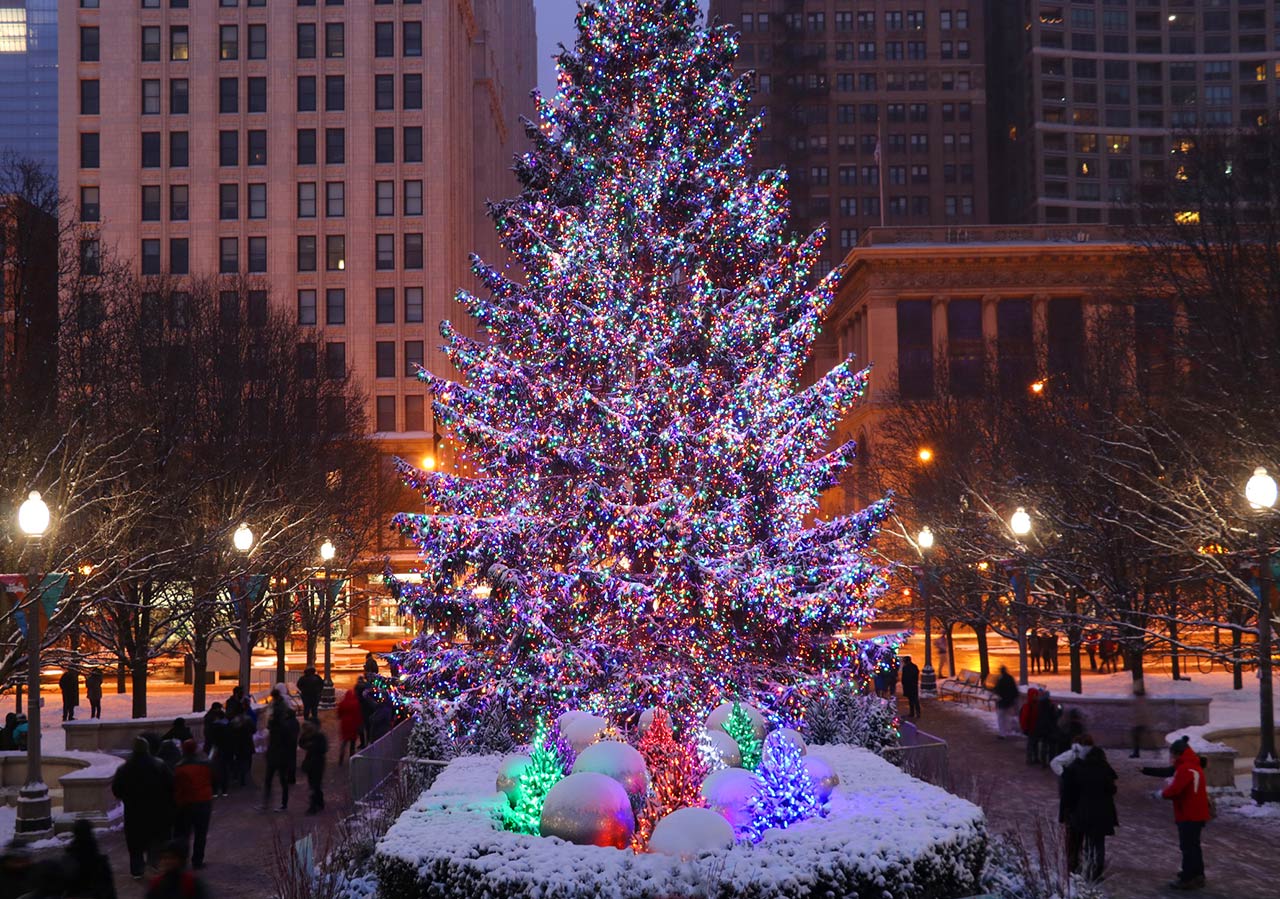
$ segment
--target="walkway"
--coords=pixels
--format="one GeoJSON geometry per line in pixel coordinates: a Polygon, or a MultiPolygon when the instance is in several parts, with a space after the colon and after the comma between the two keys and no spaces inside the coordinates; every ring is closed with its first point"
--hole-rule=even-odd
{"type": "MultiPolygon", "coordinates": [[[[1180,861],[1170,802],[1153,796],[1163,781],[1140,774],[1140,765],[1162,764],[1157,753],[1146,753],[1142,761],[1128,759],[1128,752],[1108,750],[1109,760],[1120,776],[1117,800],[1120,829],[1107,843],[1108,866],[1105,886],[1112,899],[1141,899],[1193,895],[1206,899],[1271,899],[1280,893],[1276,850],[1280,819],[1252,820],[1228,814],[1208,823],[1204,838],[1208,887],[1190,894],[1165,888],[1179,868],[1180,861]]],[[[1057,780],[1050,770],[1027,766],[1023,739],[1000,740],[985,722],[947,702],[926,700],[920,727],[948,741],[951,790],[980,804],[986,811],[992,831],[1019,833],[1027,844],[1035,843],[1038,834],[1057,834],[1057,780]]]]}

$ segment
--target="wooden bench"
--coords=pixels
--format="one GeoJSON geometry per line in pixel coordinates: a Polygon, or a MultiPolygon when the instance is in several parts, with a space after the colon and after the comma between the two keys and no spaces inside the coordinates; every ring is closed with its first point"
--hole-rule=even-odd
{"type": "Polygon", "coordinates": [[[986,688],[985,681],[979,672],[966,669],[960,671],[957,677],[943,680],[938,687],[940,696],[967,703],[983,702],[989,709],[994,703],[995,699],[994,694],[986,688]]]}

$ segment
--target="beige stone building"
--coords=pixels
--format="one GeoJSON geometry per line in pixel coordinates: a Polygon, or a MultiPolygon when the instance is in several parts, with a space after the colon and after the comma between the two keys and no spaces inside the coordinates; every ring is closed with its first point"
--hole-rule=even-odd
{"type": "MultiPolygon", "coordinates": [[[[473,285],[467,254],[498,258],[499,248],[483,204],[516,191],[510,160],[525,144],[518,117],[532,113],[529,93],[536,83],[535,19],[531,0],[59,0],[59,179],[62,190],[78,201],[81,219],[95,228],[100,245],[134,261],[142,275],[251,274],[269,279],[272,300],[324,334],[325,352],[319,370],[350,370],[369,394],[368,418],[387,452],[452,464],[450,450],[436,441],[429,398],[414,376],[415,364],[448,373],[437,328],[444,318],[472,327],[454,292],[473,285]]],[[[407,567],[409,548],[395,542],[381,548],[407,567]]],[[[368,623],[391,628],[390,611],[373,609],[368,623]]],[[[384,504],[391,510],[406,500],[399,491],[384,504]]]]}

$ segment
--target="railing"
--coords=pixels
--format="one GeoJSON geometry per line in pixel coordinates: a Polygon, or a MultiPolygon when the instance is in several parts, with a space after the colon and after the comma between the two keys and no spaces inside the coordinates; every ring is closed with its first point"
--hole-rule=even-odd
{"type": "Polygon", "coordinates": [[[912,723],[904,721],[900,723],[901,740],[898,746],[883,750],[883,757],[914,777],[937,786],[946,787],[948,780],[947,744],[944,740],[920,730],[912,723]]]}
{"type": "Polygon", "coordinates": [[[398,723],[387,733],[351,757],[348,770],[352,799],[357,802],[365,798],[396,772],[407,753],[408,743],[413,728],[413,718],[408,718],[398,723]]]}

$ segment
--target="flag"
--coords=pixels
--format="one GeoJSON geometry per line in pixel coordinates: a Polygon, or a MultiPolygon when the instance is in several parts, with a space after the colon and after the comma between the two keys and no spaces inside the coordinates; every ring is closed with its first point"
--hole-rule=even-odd
{"type": "Polygon", "coordinates": [[[879,138],[877,137],[873,155],[873,159],[878,167],[881,162],[881,146],[879,138]]]}

